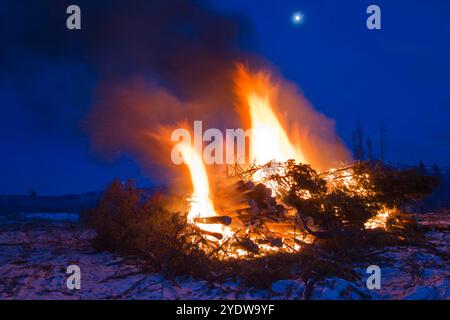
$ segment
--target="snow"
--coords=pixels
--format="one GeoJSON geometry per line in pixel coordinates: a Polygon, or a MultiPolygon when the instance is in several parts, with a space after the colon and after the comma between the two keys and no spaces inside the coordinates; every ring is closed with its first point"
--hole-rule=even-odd
{"type": "Polygon", "coordinates": [[[292,295],[300,296],[304,293],[305,287],[304,283],[292,280],[280,280],[273,283],[271,288],[274,293],[277,294],[281,295],[285,295],[288,297],[292,295]]]}
{"type": "MultiPolygon", "coordinates": [[[[93,231],[81,227],[76,223],[73,215],[62,213],[57,215],[53,214],[27,214],[22,217],[24,221],[7,223],[3,220],[0,224],[0,299],[231,299],[304,299],[307,285],[300,279],[275,281],[269,288],[263,290],[243,286],[238,279],[218,283],[184,277],[179,277],[172,281],[159,274],[140,271],[134,259],[105,252],[96,252],[92,246],[93,231]],[[81,290],[69,290],[66,285],[67,277],[66,271],[68,266],[74,264],[81,268],[81,290]]],[[[442,255],[435,254],[431,251],[413,249],[406,247],[392,247],[384,256],[387,261],[380,264],[382,280],[380,290],[369,290],[365,283],[367,265],[355,265],[355,271],[361,275],[361,279],[353,282],[336,277],[331,277],[315,283],[311,295],[311,299],[449,299],[449,265],[442,255]]],[[[435,249],[448,254],[448,231],[431,231],[427,237],[436,244],[435,249]]]]}

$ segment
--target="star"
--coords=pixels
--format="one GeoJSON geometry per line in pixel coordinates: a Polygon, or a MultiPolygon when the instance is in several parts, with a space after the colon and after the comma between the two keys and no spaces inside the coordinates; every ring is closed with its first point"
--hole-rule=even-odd
{"type": "Polygon", "coordinates": [[[300,12],[294,12],[292,15],[291,20],[293,24],[298,25],[302,24],[304,20],[304,15],[300,12]]]}

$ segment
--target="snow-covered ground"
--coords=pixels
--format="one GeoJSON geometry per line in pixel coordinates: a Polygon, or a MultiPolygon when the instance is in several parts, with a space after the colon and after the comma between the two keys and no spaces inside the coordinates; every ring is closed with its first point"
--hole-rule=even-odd
{"type": "MultiPolygon", "coordinates": [[[[243,286],[237,281],[214,283],[196,279],[186,278],[167,279],[158,274],[141,272],[133,259],[102,252],[96,252],[91,245],[93,232],[79,227],[74,216],[69,214],[48,217],[44,214],[34,215],[22,215],[21,221],[0,221],[0,299],[240,299],[304,299],[306,285],[300,280],[281,280],[273,283],[270,289],[260,290],[243,286]],[[66,283],[68,277],[66,273],[68,265],[79,265],[81,272],[81,290],[68,290],[66,283]]],[[[426,215],[421,223],[438,226],[427,234],[429,241],[435,245],[429,250],[419,250],[403,247],[394,247],[384,254],[391,262],[381,265],[381,289],[369,290],[366,286],[366,266],[360,265],[354,267],[362,276],[360,281],[354,283],[338,278],[329,278],[315,284],[312,294],[312,299],[450,299],[449,280],[450,270],[445,254],[448,258],[448,218],[435,215],[426,215]]]]}

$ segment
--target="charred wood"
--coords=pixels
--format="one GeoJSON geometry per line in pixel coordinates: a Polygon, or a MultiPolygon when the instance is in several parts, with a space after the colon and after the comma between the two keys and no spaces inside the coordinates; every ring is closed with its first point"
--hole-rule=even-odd
{"type": "Polygon", "coordinates": [[[212,216],[210,217],[202,217],[194,218],[194,222],[196,223],[207,224],[217,224],[230,225],[232,222],[232,218],[228,216],[212,216]]]}

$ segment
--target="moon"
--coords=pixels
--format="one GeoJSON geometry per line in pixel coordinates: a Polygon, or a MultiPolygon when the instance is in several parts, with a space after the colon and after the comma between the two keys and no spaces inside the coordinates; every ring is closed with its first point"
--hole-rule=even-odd
{"type": "Polygon", "coordinates": [[[298,12],[294,12],[291,17],[291,20],[294,25],[299,25],[303,23],[304,21],[304,16],[301,12],[297,11],[298,12]]]}

